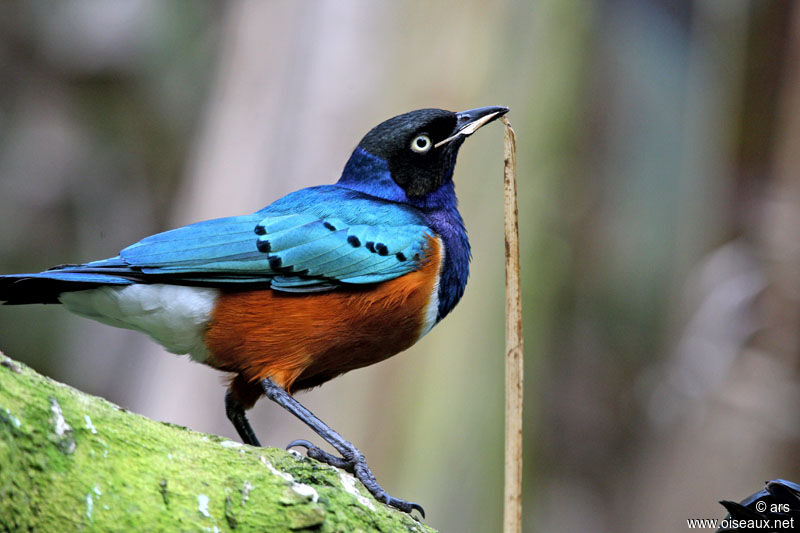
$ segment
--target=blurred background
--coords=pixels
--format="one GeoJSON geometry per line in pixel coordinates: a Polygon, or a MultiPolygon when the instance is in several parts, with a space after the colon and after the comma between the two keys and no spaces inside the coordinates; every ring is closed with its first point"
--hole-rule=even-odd
{"type": "MultiPolygon", "coordinates": [[[[420,107],[466,108],[507,104],[517,132],[526,345],[524,511],[526,532],[602,532],[685,531],[687,518],[722,518],[720,499],[741,499],[777,476],[800,482],[800,5],[787,1],[564,0],[461,2],[80,0],[28,2],[8,0],[0,4],[0,273],[36,271],[55,264],[108,257],[148,234],[207,218],[252,212],[296,188],[335,181],[354,146],[366,131],[388,117],[420,107]]],[[[431,526],[450,532],[492,532],[501,528],[503,455],[503,350],[502,127],[493,124],[465,143],[456,172],[457,190],[473,246],[472,277],[463,301],[445,321],[409,351],[378,365],[348,374],[298,398],[363,450],[389,493],[424,504],[431,526]]],[[[75,317],[54,306],[0,307],[0,349],[43,373],[148,416],[235,438],[223,410],[224,375],[165,352],[147,337],[75,317]]],[[[261,441],[279,447],[296,438],[320,439],[266,399],[250,413],[261,441]]]]}

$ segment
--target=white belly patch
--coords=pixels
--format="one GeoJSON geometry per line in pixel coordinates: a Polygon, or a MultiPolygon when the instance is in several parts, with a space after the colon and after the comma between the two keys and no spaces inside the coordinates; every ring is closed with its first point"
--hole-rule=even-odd
{"type": "Polygon", "coordinates": [[[135,284],[122,287],[106,286],[87,290],[62,293],[59,298],[62,304],[73,313],[113,326],[139,331],[149,335],[171,352],[177,354],[189,354],[194,361],[203,362],[208,358],[209,354],[203,341],[204,333],[219,293],[218,289],[160,284],[135,284]]]}
{"type": "Polygon", "coordinates": [[[419,340],[431,330],[436,323],[437,315],[438,317],[439,299],[438,295],[442,269],[445,262],[445,256],[446,252],[444,244],[441,239],[437,239],[439,243],[440,257],[439,267],[436,275],[436,279],[433,286],[431,295],[425,311],[425,318],[421,332],[417,340],[419,340]]]}

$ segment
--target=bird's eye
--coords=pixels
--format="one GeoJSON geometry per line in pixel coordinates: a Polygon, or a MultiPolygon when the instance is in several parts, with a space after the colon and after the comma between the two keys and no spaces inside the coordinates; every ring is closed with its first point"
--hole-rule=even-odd
{"type": "Polygon", "coordinates": [[[432,145],[429,135],[421,134],[414,138],[411,143],[411,148],[414,152],[421,153],[425,153],[431,149],[432,145]]]}

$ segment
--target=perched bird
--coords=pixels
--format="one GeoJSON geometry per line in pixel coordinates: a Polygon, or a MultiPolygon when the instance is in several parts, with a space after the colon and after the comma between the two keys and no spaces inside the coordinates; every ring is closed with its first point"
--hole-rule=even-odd
{"type": "Polygon", "coordinates": [[[303,421],[342,454],[335,456],[302,439],[288,445],[305,447],[308,456],[352,472],[377,499],[408,513],[420,505],[391,497],[376,481],[361,452],[294,399],[293,392],[317,386],[347,371],[376,363],[410,347],[451,311],[463,294],[469,273],[470,247],[454,190],[453,175],[458,150],[468,135],[509,111],[504,107],[485,107],[456,113],[438,109],[423,109],[396,116],[371,129],[355,148],[336,184],[311,187],[291,193],[255,213],[200,222],[147,237],[109,259],[54,267],[44,272],[0,276],[0,300],[7,304],[60,303],[72,312],[111,325],[145,332],[174,354],[189,354],[194,360],[234,374],[225,398],[226,412],[245,444],[260,445],[244,413],[261,395],[267,396],[303,421]]]}

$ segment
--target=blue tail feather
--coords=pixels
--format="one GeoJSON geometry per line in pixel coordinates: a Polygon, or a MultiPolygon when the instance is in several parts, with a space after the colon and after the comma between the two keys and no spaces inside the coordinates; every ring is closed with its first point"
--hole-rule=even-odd
{"type": "Polygon", "coordinates": [[[9,305],[39,303],[59,303],[58,297],[61,293],[66,292],[89,289],[104,285],[126,285],[134,283],[134,281],[118,276],[88,272],[84,273],[75,271],[81,267],[71,267],[69,271],[54,270],[37,273],[30,273],[6,275],[0,276],[0,300],[9,305]]]}

